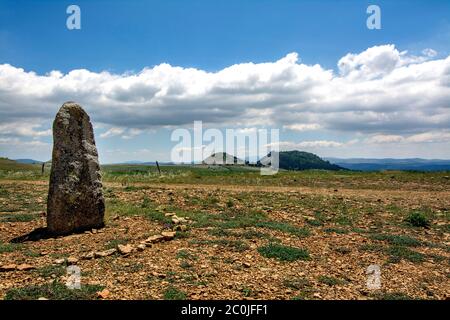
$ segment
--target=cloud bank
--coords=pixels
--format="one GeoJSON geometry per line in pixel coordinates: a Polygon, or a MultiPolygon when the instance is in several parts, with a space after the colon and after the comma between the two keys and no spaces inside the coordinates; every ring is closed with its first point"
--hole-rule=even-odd
{"type": "MultiPolygon", "coordinates": [[[[418,56],[399,50],[393,45],[374,46],[360,53],[348,53],[337,62],[337,71],[327,70],[318,64],[312,65],[301,64],[297,53],[290,53],[277,61],[264,63],[241,63],[213,72],[190,68],[176,67],[165,63],[134,73],[114,74],[107,72],[98,73],[83,69],[70,71],[67,75],[55,70],[43,75],[6,64],[0,64],[0,137],[27,137],[39,138],[50,134],[48,128],[59,106],[67,100],[77,101],[85,107],[95,122],[104,124],[108,129],[99,136],[105,138],[117,136],[131,138],[146,130],[159,127],[191,125],[194,120],[201,120],[206,124],[217,127],[232,126],[271,126],[299,132],[322,130],[358,134],[365,143],[381,143],[450,141],[450,57],[437,59],[437,51],[426,49],[418,56]]],[[[313,144],[331,147],[341,147],[341,142],[329,142],[319,139],[313,144]]]]}

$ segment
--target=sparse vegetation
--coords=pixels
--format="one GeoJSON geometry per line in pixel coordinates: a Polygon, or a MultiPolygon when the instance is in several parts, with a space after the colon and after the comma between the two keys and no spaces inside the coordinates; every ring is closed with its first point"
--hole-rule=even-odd
{"type": "Polygon", "coordinates": [[[34,270],[34,272],[39,276],[45,278],[54,278],[62,276],[66,274],[66,270],[65,266],[61,265],[47,265],[34,270]]]}
{"type": "Polygon", "coordinates": [[[51,282],[53,283],[41,285],[33,285],[20,288],[11,289],[6,292],[5,300],[36,300],[40,298],[45,298],[51,300],[91,300],[96,298],[96,293],[102,290],[104,286],[85,284],[81,286],[81,289],[68,289],[67,286],[57,281],[51,282]]]}
{"type": "Polygon", "coordinates": [[[391,247],[387,249],[387,253],[390,255],[389,262],[394,263],[396,263],[403,259],[414,263],[418,263],[424,261],[425,257],[424,255],[418,252],[412,250],[406,247],[400,246],[391,246],[391,247]]]}
{"type": "Polygon", "coordinates": [[[317,279],[320,280],[318,281],[322,283],[330,286],[339,285],[345,284],[345,281],[341,280],[331,276],[321,276],[317,279]]]}
{"type": "Polygon", "coordinates": [[[185,300],[187,297],[186,293],[173,286],[169,286],[164,292],[164,299],[167,300],[185,300]]]}
{"type": "Polygon", "coordinates": [[[258,248],[258,252],[265,257],[270,258],[275,258],[282,261],[308,260],[310,258],[307,250],[294,247],[286,246],[278,244],[272,244],[258,248]]]}
{"type": "Polygon", "coordinates": [[[0,254],[2,253],[18,251],[19,250],[21,250],[25,247],[21,244],[11,243],[2,243],[0,240],[0,254]]]}
{"type": "Polygon", "coordinates": [[[414,300],[409,296],[403,293],[399,292],[393,292],[391,293],[384,293],[375,295],[374,297],[379,300],[414,300]]]}
{"type": "Polygon", "coordinates": [[[40,216],[36,214],[18,213],[14,213],[16,214],[6,214],[0,215],[0,222],[27,222],[32,221],[38,218],[40,216]]]}
{"type": "Polygon", "coordinates": [[[413,237],[401,235],[381,234],[375,234],[370,236],[371,239],[381,241],[385,241],[392,245],[399,246],[403,246],[416,247],[421,245],[421,242],[413,237]]]}
{"type": "Polygon", "coordinates": [[[419,227],[428,228],[430,225],[431,224],[429,220],[424,213],[415,211],[417,212],[413,212],[408,215],[405,220],[407,222],[411,225],[415,227],[419,227]]]}
{"type": "MultiPolygon", "coordinates": [[[[46,281],[65,281],[67,263],[58,266],[55,259],[75,257],[83,264],[83,283],[108,283],[109,298],[157,299],[163,298],[222,299],[240,299],[244,298],[271,299],[275,296],[284,299],[316,299],[333,298],[366,299],[359,290],[362,281],[347,280],[344,273],[361,274],[367,262],[388,263],[389,272],[383,272],[383,294],[368,296],[375,299],[422,298],[444,299],[447,293],[440,285],[448,276],[446,272],[449,249],[443,237],[448,230],[450,180],[442,178],[449,173],[385,172],[367,173],[343,171],[332,172],[317,170],[298,172],[281,170],[276,176],[260,176],[258,171],[238,167],[220,168],[169,166],[163,167],[161,177],[153,166],[103,166],[104,194],[107,200],[107,228],[96,232],[26,243],[10,243],[11,239],[41,226],[40,213],[45,211],[48,174],[43,175],[19,171],[0,174],[0,266],[32,264],[34,270],[2,272],[1,296],[27,288],[16,288],[18,281],[38,288],[46,281]],[[130,244],[135,249],[131,255],[114,254],[85,261],[81,257],[86,254],[116,248],[118,244],[130,244]],[[138,245],[150,236],[179,228],[173,240],[154,243],[152,247],[138,250],[138,245]],[[403,272],[418,271],[427,282],[427,289],[418,286],[413,275],[400,282],[391,280],[398,276],[399,267],[403,272]],[[188,218],[188,223],[176,224],[168,213],[188,218]],[[136,290],[134,284],[148,284],[150,290],[136,290]],[[223,277],[232,274],[233,281],[227,283],[223,277]],[[339,285],[345,285],[345,291],[340,290],[339,285]],[[265,286],[258,286],[264,278],[265,286]],[[423,217],[430,223],[427,227],[423,217]]],[[[97,294],[82,296],[87,299],[97,299],[97,294]]],[[[29,297],[29,293],[23,292],[15,297],[29,297]]]]}

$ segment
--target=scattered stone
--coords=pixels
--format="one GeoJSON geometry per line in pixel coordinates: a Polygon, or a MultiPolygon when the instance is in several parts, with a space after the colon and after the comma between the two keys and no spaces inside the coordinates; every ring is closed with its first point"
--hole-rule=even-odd
{"type": "Polygon", "coordinates": [[[178,225],[176,226],[175,226],[174,230],[179,231],[185,231],[189,228],[185,225],[178,225]]]}
{"type": "Polygon", "coordinates": [[[132,253],[133,249],[133,247],[131,245],[127,244],[128,245],[123,245],[119,244],[118,246],[118,250],[120,254],[124,255],[128,255],[128,254],[132,253]]]}
{"type": "Polygon", "coordinates": [[[155,243],[160,242],[163,240],[164,240],[164,236],[160,235],[154,235],[147,238],[145,242],[151,243],[155,243]]]}
{"type": "Polygon", "coordinates": [[[81,256],[81,259],[86,260],[90,260],[94,258],[95,257],[95,253],[94,252],[91,252],[87,253],[81,256]]]}
{"type": "Polygon", "coordinates": [[[165,213],[166,218],[167,217],[171,217],[177,215],[174,213],[165,213]]]}
{"type": "Polygon", "coordinates": [[[47,207],[47,227],[50,233],[58,235],[66,235],[78,231],[102,228],[104,224],[105,202],[102,191],[102,186],[98,156],[92,125],[89,117],[82,107],[73,102],[65,102],[57,113],[53,125],[53,151],[47,207]]]}
{"type": "Polygon", "coordinates": [[[180,222],[181,221],[177,218],[172,218],[172,222],[175,224],[179,224],[180,222]]]}
{"type": "Polygon", "coordinates": [[[111,255],[117,252],[117,249],[113,249],[115,248],[99,252],[95,252],[94,255],[96,257],[106,257],[111,255]]]}
{"type": "Polygon", "coordinates": [[[245,268],[250,268],[251,266],[251,264],[247,262],[244,262],[243,265],[245,268]]]}
{"type": "Polygon", "coordinates": [[[54,262],[55,264],[59,264],[60,265],[65,263],[65,258],[58,258],[60,259],[56,259],[54,262]]]}
{"type": "Polygon", "coordinates": [[[67,259],[67,263],[70,265],[73,265],[78,263],[78,259],[74,257],[70,257],[67,259]]]}
{"type": "Polygon", "coordinates": [[[11,271],[12,271],[16,270],[17,266],[18,265],[12,264],[8,264],[10,265],[6,265],[0,266],[0,271],[6,272],[11,271]]]}
{"type": "Polygon", "coordinates": [[[174,239],[174,238],[176,234],[176,232],[172,231],[164,231],[160,234],[163,236],[164,240],[170,240],[174,239]]]}
{"type": "Polygon", "coordinates": [[[107,299],[107,297],[108,297],[110,293],[109,290],[105,289],[104,290],[97,292],[97,297],[101,299],[107,299]]]}
{"type": "Polygon", "coordinates": [[[144,251],[146,247],[146,244],[140,244],[137,246],[137,250],[140,251],[144,251]]]}
{"type": "Polygon", "coordinates": [[[44,297],[39,297],[38,300],[45,301],[46,300],[50,300],[44,297]]]}
{"type": "Polygon", "coordinates": [[[166,278],[166,274],[154,272],[152,272],[152,274],[155,278],[156,277],[163,279],[166,278]]]}
{"type": "Polygon", "coordinates": [[[26,271],[30,270],[35,269],[35,267],[29,264],[21,264],[16,267],[16,269],[19,271],[26,271]]]}

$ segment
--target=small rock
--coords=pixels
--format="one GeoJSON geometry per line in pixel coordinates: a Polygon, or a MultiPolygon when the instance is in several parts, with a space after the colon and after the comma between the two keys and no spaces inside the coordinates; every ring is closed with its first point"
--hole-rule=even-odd
{"type": "Polygon", "coordinates": [[[35,269],[35,267],[29,264],[21,264],[16,267],[16,269],[19,271],[25,271],[35,269]]]}
{"type": "Polygon", "coordinates": [[[166,218],[167,217],[170,217],[175,216],[175,213],[165,213],[166,218]]]}
{"type": "Polygon", "coordinates": [[[244,262],[243,265],[245,268],[250,268],[251,266],[251,264],[247,262],[244,262]]]}
{"type": "Polygon", "coordinates": [[[109,290],[105,289],[104,290],[97,292],[97,297],[101,299],[106,299],[109,295],[110,294],[109,290]]]}
{"type": "Polygon", "coordinates": [[[14,271],[17,267],[17,265],[13,264],[8,264],[10,265],[6,265],[0,266],[0,271],[14,271]]]}
{"type": "Polygon", "coordinates": [[[144,244],[140,244],[137,246],[137,250],[140,251],[144,251],[146,247],[146,245],[144,244]]]}
{"type": "Polygon", "coordinates": [[[120,254],[124,255],[128,255],[129,254],[133,251],[133,247],[131,245],[127,244],[128,245],[123,245],[119,244],[118,246],[118,250],[120,254]]]}
{"type": "Polygon", "coordinates": [[[78,259],[74,257],[69,257],[67,260],[67,261],[69,265],[73,265],[78,263],[78,259]]]}
{"type": "Polygon", "coordinates": [[[177,232],[171,231],[164,231],[160,234],[163,236],[164,240],[171,240],[175,237],[176,233],[177,232]]]}
{"type": "Polygon", "coordinates": [[[154,243],[156,243],[162,241],[164,238],[164,236],[160,235],[154,235],[147,238],[145,242],[154,243]]]}
{"type": "Polygon", "coordinates": [[[188,227],[185,225],[177,225],[174,229],[174,230],[179,231],[186,231],[188,227]]]}
{"type": "Polygon", "coordinates": [[[99,252],[95,252],[94,255],[96,257],[106,257],[111,255],[117,252],[117,249],[113,249],[115,248],[99,252]]]}
{"type": "Polygon", "coordinates": [[[60,265],[64,263],[65,261],[65,259],[63,258],[59,258],[61,259],[57,259],[53,262],[56,264],[59,264],[60,265]]]}
{"type": "Polygon", "coordinates": [[[152,275],[156,277],[161,278],[161,279],[166,278],[166,275],[162,273],[152,272],[152,275]]]}
{"type": "Polygon", "coordinates": [[[180,222],[180,220],[176,218],[172,218],[172,222],[175,224],[179,224],[180,222]]]}
{"type": "Polygon", "coordinates": [[[42,300],[42,301],[46,300],[50,300],[44,297],[39,297],[38,300],[42,300]]]}
{"type": "Polygon", "coordinates": [[[86,260],[90,260],[94,258],[95,257],[95,253],[94,252],[91,252],[87,253],[81,256],[81,259],[86,260]]]}

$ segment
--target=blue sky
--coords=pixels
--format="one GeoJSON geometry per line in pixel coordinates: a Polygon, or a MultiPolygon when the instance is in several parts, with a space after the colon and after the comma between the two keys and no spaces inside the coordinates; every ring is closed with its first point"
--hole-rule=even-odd
{"type": "Polygon", "coordinates": [[[328,68],[335,68],[337,60],[348,52],[359,52],[375,45],[393,43],[404,50],[420,51],[425,47],[432,47],[444,54],[449,52],[449,42],[438,36],[446,32],[449,41],[449,23],[450,2],[441,0],[423,1],[414,0],[380,1],[303,1],[233,0],[219,1],[215,0],[113,1],[43,1],[3,0],[0,4],[1,49],[0,58],[3,63],[8,63],[41,73],[56,69],[65,72],[83,67],[93,71],[108,70],[119,73],[131,70],[138,71],[145,67],[165,62],[175,65],[214,71],[236,63],[273,61],[292,51],[301,53],[302,61],[309,64],[319,63],[328,68]],[[366,9],[369,4],[378,4],[382,9],[382,29],[374,32],[366,28],[366,9]],[[67,15],[65,11],[69,4],[78,4],[82,11],[82,30],[70,31],[65,28],[67,15]]]}
{"type": "Polygon", "coordinates": [[[449,97],[445,70],[450,52],[450,1],[265,1],[180,1],[15,1],[3,0],[0,4],[0,65],[9,65],[14,69],[0,80],[0,154],[12,157],[32,157],[44,160],[50,157],[52,137],[48,135],[54,113],[65,100],[77,100],[88,110],[94,122],[101,160],[105,162],[132,160],[169,160],[171,147],[170,134],[177,126],[190,127],[183,119],[202,120],[207,125],[221,129],[228,127],[251,128],[273,127],[281,129],[281,139],[286,146],[306,149],[324,156],[353,157],[407,157],[450,158],[448,123],[449,97]],[[433,96],[425,97],[412,110],[392,111],[397,107],[393,101],[414,101],[414,95],[398,97],[394,92],[415,92],[415,85],[423,87],[422,79],[432,73],[433,68],[443,68],[442,78],[430,79],[426,85],[440,83],[433,96]],[[43,76],[54,70],[60,70],[62,77],[77,69],[87,69],[92,74],[68,79],[63,84],[73,83],[72,87],[53,94],[61,86],[50,78],[34,79],[34,75],[43,76]],[[366,26],[366,8],[371,4],[379,5],[382,13],[382,30],[369,30],[366,26]],[[289,91],[292,100],[286,102],[282,91],[272,92],[273,88],[295,87],[300,93],[305,87],[304,71],[309,78],[319,77],[310,83],[317,89],[298,97],[289,91]],[[67,30],[66,25],[66,9],[71,3],[81,7],[81,30],[67,30]],[[422,74],[405,86],[385,86],[378,90],[376,80],[382,77],[385,84],[407,71],[416,76],[420,65],[422,74]],[[342,106],[337,115],[333,105],[324,110],[321,106],[329,103],[329,97],[321,99],[316,96],[318,89],[330,93],[348,90],[348,94],[340,96],[336,104],[342,106]],[[283,68],[296,75],[272,84],[264,79],[264,63],[269,63],[273,75],[283,68]],[[350,53],[361,56],[346,59],[353,69],[344,76],[337,63],[350,53]],[[189,87],[190,78],[207,87],[208,81],[216,81],[218,87],[203,88],[201,98],[197,87],[189,87]],[[12,127],[23,119],[32,130],[16,132],[12,127]],[[133,91],[130,85],[133,75],[142,75],[138,91],[133,91]],[[217,95],[218,88],[223,89],[225,81],[227,89],[233,87],[237,94],[217,95]],[[49,95],[44,97],[35,91],[32,83],[49,84],[41,90],[49,95]],[[80,83],[92,76],[101,84],[101,88],[80,83]],[[115,107],[110,118],[103,104],[108,98],[115,107]],[[366,85],[357,95],[352,90],[352,82],[366,85]],[[233,76],[219,74],[231,66],[238,66],[233,76]],[[136,94],[143,96],[138,109],[133,109],[136,94]],[[166,89],[183,91],[187,94],[169,96],[166,89]],[[38,105],[32,107],[22,99],[34,97],[38,105]],[[297,53],[297,58],[276,64],[291,53],[297,53]],[[275,120],[268,122],[255,115],[270,114],[275,120]],[[157,75],[161,76],[165,84],[155,90],[157,75]],[[22,81],[24,87],[20,90],[8,84],[22,81]],[[171,69],[154,70],[163,63],[170,65],[171,69]],[[369,93],[364,103],[358,98],[363,92],[369,93]],[[207,81],[201,72],[216,75],[207,81]],[[246,69],[244,63],[253,63],[255,70],[246,69]],[[174,67],[182,68],[181,82],[174,67]],[[123,83],[113,82],[115,76],[123,78],[123,83]],[[258,93],[248,91],[251,86],[258,87],[258,93]],[[333,72],[332,79],[327,79],[326,70],[333,72]],[[378,101],[371,106],[366,102],[373,98],[378,101]],[[95,77],[106,71],[110,77],[95,77]],[[145,75],[140,72],[145,68],[152,71],[145,75]],[[237,76],[250,72],[243,80],[237,76]],[[199,72],[191,75],[189,67],[199,72]],[[267,103],[260,106],[261,99],[267,99],[267,103]],[[368,73],[355,74],[365,68],[368,73]],[[158,100],[152,96],[159,90],[158,100]],[[232,104],[232,100],[238,100],[239,106],[232,104]],[[368,126],[360,123],[369,119],[368,126]],[[212,106],[211,99],[219,99],[212,106]],[[165,119],[160,112],[169,114],[165,119]],[[321,70],[312,69],[317,64],[321,70]],[[301,66],[309,66],[305,72],[301,66]]]}

